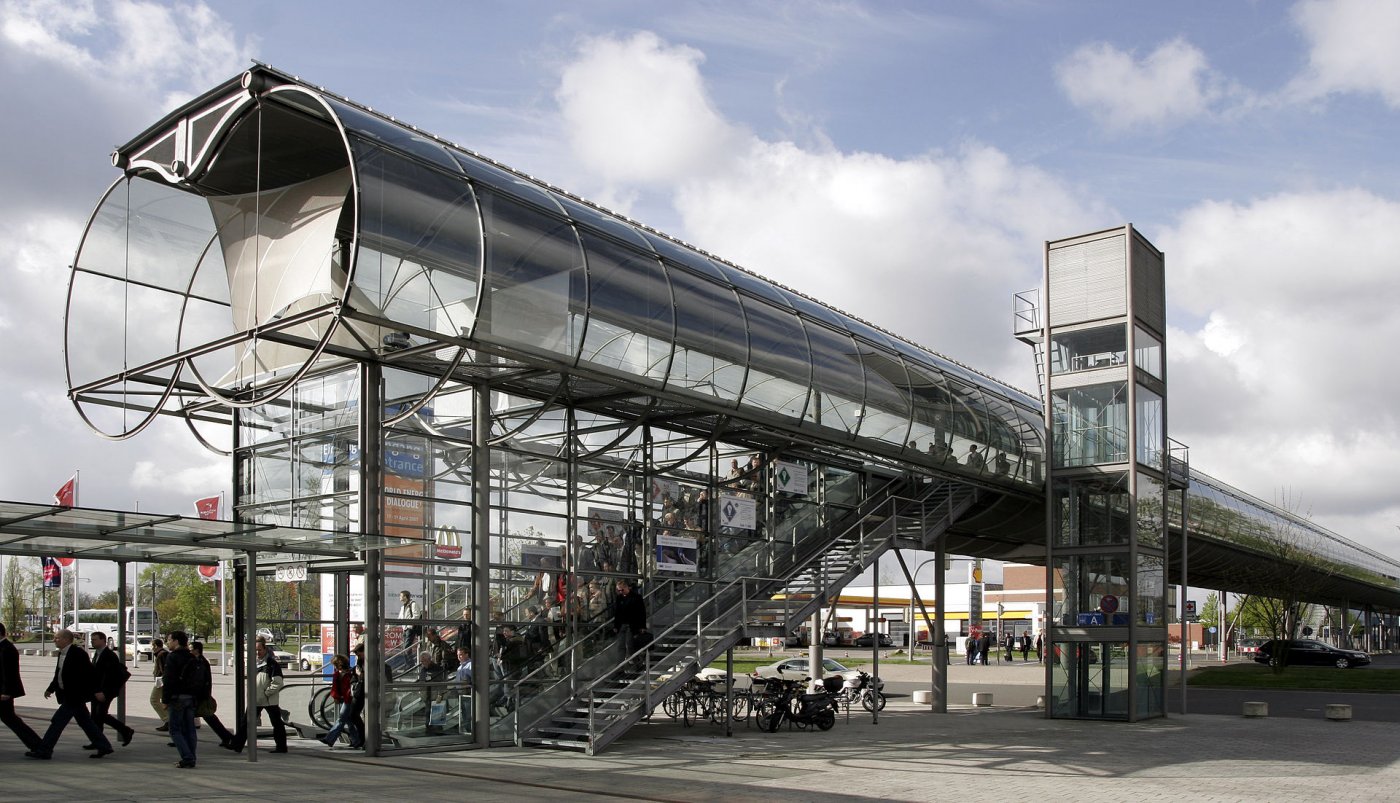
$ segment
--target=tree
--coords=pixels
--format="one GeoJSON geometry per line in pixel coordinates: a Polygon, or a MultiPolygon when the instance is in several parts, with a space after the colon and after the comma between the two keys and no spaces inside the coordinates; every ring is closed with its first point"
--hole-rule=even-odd
{"type": "Polygon", "coordinates": [[[28,614],[38,612],[32,610],[29,602],[37,597],[39,592],[39,577],[32,559],[25,559],[22,564],[19,557],[12,557],[7,561],[4,578],[4,587],[0,591],[0,596],[3,600],[0,604],[0,614],[9,627],[16,633],[22,633],[28,614]]]}
{"type": "Polygon", "coordinates": [[[216,586],[211,583],[198,582],[180,588],[171,607],[171,629],[182,629],[190,633],[205,636],[218,631],[218,604],[215,596],[216,586]]]}

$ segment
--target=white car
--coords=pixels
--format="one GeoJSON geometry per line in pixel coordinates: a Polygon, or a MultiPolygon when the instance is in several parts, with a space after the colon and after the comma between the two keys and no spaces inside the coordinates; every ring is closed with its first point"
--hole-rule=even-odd
{"type": "Polygon", "coordinates": [[[152,636],[139,636],[135,637],[127,636],[125,647],[126,657],[148,661],[152,659],[152,648],[151,644],[152,640],[152,636]]]}
{"type": "Polygon", "coordinates": [[[321,643],[308,643],[301,645],[299,659],[299,668],[303,671],[309,671],[315,668],[322,668],[324,661],[324,656],[321,643]]]}
{"type": "MultiPolygon", "coordinates": [[[[805,657],[796,657],[782,660],[773,664],[757,667],[752,676],[756,679],[766,680],[772,678],[800,679],[808,676],[809,660],[805,657]]],[[[822,658],[822,667],[824,676],[841,675],[848,684],[858,683],[860,670],[850,669],[830,658],[822,658]]],[[[877,689],[883,689],[883,681],[876,677],[875,684],[877,689]]]]}

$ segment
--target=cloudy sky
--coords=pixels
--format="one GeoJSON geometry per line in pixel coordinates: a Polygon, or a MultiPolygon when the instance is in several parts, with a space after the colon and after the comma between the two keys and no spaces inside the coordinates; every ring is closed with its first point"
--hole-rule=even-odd
{"type": "Polygon", "coordinates": [[[1010,337],[1012,293],[1037,285],[1044,241],[1131,222],[1167,254],[1172,437],[1189,444],[1194,466],[1390,555],[1400,555],[1400,431],[1395,410],[1400,384],[1384,343],[1400,342],[1400,47],[1400,4],[1345,1],[1135,3],[1008,0],[980,3],[874,2],[440,2],[160,3],[2,0],[0,8],[0,137],[4,192],[0,194],[0,323],[4,461],[0,461],[0,499],[43,501],[75,470],[82,469],[81,504],[193,514],[192,499],[228,489],[230,468],[177,427],[161,423],[132,441],[108,444],[88,432],[66,400],[62,331],[67,269],[90,211],[115,174],[107,154],[176,105],[260,59],[608,206],[1022,387],[1034,387],[1030,350],[1010,337]]]}

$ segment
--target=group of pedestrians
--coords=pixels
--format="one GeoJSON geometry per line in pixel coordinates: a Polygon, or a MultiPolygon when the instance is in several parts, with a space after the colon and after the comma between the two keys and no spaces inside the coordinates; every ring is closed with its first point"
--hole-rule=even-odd
{"type": "MultiPolygon", "coordinates": [[[[52,636],[57,653],[53,679],[45,690],[45,697],[57,696],[58,706],[42,738],[15,712],[14,700],[26,694],[20,673],[18,649],[8,638],[5,626],[0,623],[0,719],[26,746],[25,756],[43,761],[52,758],[60,736],[70,721],[76,721],[89,741],[82,749],[94,751],[89,756],[98,760],[114,753],[113,745],[102,730],[109,725],[123,747],[131,742],[135,731],[109,713],[113,700],[122,695],[130,673],[103,633],[92,634],[92,656],[76,640],[75,634],[65,628],[52,636]]],[[[179,753],[178,768],[195,768],[198,743],[196,720],[201,718],[219,738],[222,747],[239,753],[247,745],[246,718],[241,716],[233,733],[219,720],[212,692],[212,670],[199,641],[191,643],[186,632],[172,631],[165,640],[152,640],[156,683],[150,703],[163,722],[156,730],[169,733],[170,745],[179,753]]],[[[253,703],[260,717],[266,711],[273,724],[274,753],[287,753],[286,731],[278,698],[283,682],[281,668],[263,638],[257,638],[257,693],[253,703]]],[[[352,742],[363,739],[363,724],[350,731],[352,742]]]]}

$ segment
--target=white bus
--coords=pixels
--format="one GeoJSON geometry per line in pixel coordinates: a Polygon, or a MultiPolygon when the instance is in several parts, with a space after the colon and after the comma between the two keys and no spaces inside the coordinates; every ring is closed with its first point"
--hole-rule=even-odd
{"type": "MultiPolygon", "coordinates": [[[[81,609],[65,612],[59,629],[66,628],[81,638],[84,643],[88,642],[90,634],[94,632],[103,632],[111,639],[116,640],[118,631],[118,611],[114,609],[81,609]]],[[[126,613],[126,626],[124,630],[129,636],[140,635],[153,635],[156,627],[156,619],[154,610],[150,608],[127,608],[126,613]]]]}

